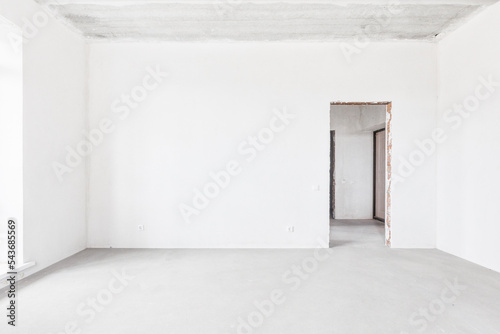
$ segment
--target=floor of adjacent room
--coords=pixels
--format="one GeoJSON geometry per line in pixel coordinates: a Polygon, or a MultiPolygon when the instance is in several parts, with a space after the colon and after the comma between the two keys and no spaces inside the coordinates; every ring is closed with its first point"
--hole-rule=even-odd
{"type": "Polygon", "coordinates": [[[349,334],[358,333],[470,333],[487,334],[500,333],[500,274],[437,250],[418,250],[390,249],[384,246],[384,224],[374,220],[331,220],[331,249],[176,249],[88,249],[20,282],[18,288],[19,325],[14,333],[44,334],[53,333],[137,333],[273,333],[349,334]],[[268,302],[273,298],[280,303],[268,302]]]}

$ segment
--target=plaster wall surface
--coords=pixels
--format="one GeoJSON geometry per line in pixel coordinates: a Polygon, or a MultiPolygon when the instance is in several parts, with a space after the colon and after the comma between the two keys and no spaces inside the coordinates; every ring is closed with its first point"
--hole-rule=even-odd
{"type": "MultiPolygon", "coordinates": [[[[22,139],[23,133],[22,72],[22,52],[17,52],[11,45],[9,36],[20,36],[20,30],[14,25],[0,16],[0,157],[1,161],[0,169],[0,274],[7,271],[7,228],[8,220],[14,218],[17,224],[17,233],[20,239],[22,235],[23,209],[23,152],[22,139]]],[[[22,259],[22,254],[18,257],[22,259]]]]}
{"type": "MultiPolygon", "coordinates": [[[[77,143],[83,136],[82,131],[86,130],[86,57],[85,44],[82,38],[70,31],[43,11],[41,7],[31,0],[5,0],[0,3],[0,14],[20,28],[24,28],[25,36],[23,46],[23,88],[22,92],[23,110],[23,158],[24,166],[21,170],[23,174],[24,184],[23,192],[24,262],[36,261],[37,265],[25,273],[29,275],[84,249],[86,245],[86,227],[85,220],[86,198],[85,163],[75,169],[61,184],[53,171],[53,162],[64,162],[66,155],[65,147],[77,143]],[[35,30],[29,30],[28,25],[36,21],[35,30]]],[[[14,123],[18,128],[18,118],[14,123]]]]}
{"type": "MultiPolygon", "coordinates": [[[[398,174],[404,160],[416,147],[414,139],[427,137],[435,125],[437,102],[436,46],[428,43],[372,43],[352,62],[348,62],[337,43],[93,43],[89,45],[90,128],[96,128],[105,117],[116,127],[90,157],[88,247],[194,248],[255,247],[315,247],[320,239],[327,244],[329,227],[329,155],[330,101],[393,101],[393,173],[398,174]],[[196,189],[201,190],[213,180],[209,173],[223,171],[232,160],[239,163],[242,171],[203,208],[191,215],[188,225],[179,210],[181,204],[192,205],[196,189]],[[271,126],[275,108],[293,113],[294,117],[263,149],[257,150],[255,159],[247,161],[251,153],[241,154],[240,145],[248,148],[249,136],[255,136],[271,126]],[[169,77],[136,106],[123,109],[122,94],[130,95],[148,74],[148,67],[169,71],[169,77]],[[138,225],[144,225],[144,231],[138,231],[138,225]],[[295,232],[287,232],[292,225],[295,232]]],[[[409,176],[394,187],[392,201],[393,247],[435,247],[435,157],[431,156],[409,176]]]]}
{"type": "Polygon", "coordinates": [[[500,156],[498,152],[500,145],[500,134],[498,130],[500,125],[500,20],[500,4],[496,4],[442,41],[439,45],[439,80],[440,84],[438,126],[446,132],[447,140],[438,147],[437,190],[437,248],[500,272],[500,245],[498,238],[500,227],[498,221],[500,214],[500,196],[498,192],[500,185],[500,156]]]}

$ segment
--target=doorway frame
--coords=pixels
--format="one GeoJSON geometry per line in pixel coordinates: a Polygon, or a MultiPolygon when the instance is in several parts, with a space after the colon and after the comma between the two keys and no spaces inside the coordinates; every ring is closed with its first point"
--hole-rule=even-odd
{"type": "Polygon", "coordinates": [[[332,106],[353,105],[351,106],[370,105],[382,105],[386,106],[386,120],[385,124],[386,136],[386,172],[385,170],[386,178],[386,201],[385,223],[385,242],[386,246],[391,247],[392,241],[392,169],[392,107],[393,103],[389,101],[375,102],[348,102],[336,101],[330,103],[329,114],[332,106]]]}
{"type": "MultiPolygon", "coordinates": [[[[376,176],[377,167],[376,169],[377,159],[377,153],[376,148],[377,150],[376,137],[377,133],[381,132],[386,131],[385,126],[384,128],[373,131],[373,215],[373,219],[380,221],[385,223],[385,216],[384,218],[380,217],[377,217],[376,213],[377,185],[376,187],[377,182],[376,180],[377,174],[376,176]]],[[[387,136],[387,131],[386,134],[387,136]]]]}
{"type": "Polygon", "coordinates": [[[335,180],[335,165],[333,162],[335,159],[335,130],[331,130],[330,133],[330,182],[329,211],[329,218],[331,219],[335,219],[335,191],[336,187],[335,180]]]}

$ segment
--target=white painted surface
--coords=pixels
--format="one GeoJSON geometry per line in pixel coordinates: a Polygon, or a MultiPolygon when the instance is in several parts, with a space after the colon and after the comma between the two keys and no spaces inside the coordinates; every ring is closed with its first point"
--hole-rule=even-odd
{"type": "MultiPolygon", "coordinates": [[[[0,16],[0,274],[7,271],[7,222],[14,217],[17,225],[18,250],[22,252],[23,192],[23,122],[22,49],[17,51],[11,46],[10,39],[20,35],[19,29],[13,24],[0,16]]],[[[22,253],[18,253],[17,257],[18,261],[22,262],[22,253]]]]}
{"type": "Polygon", "coordinates": [[[475,13],[484,5],[493,1],[462,0],[458,1],[314,1],[236,1],[220,0],[198,1],[118,1],[82,0],[70,1],[48,0],[54,7],[58,17],[65,21],[88,38],[100,40],[139,41],[149,40],[162,41],[324,41],[352,39],[389,40],[434,40],[438,34],[451,30],[475,13]]]}
{"type": "MultiPolygon", "coordinates": [[[[50,18],[48,23],[40,28],[32,38],[27,38],[23,50],[23,69],[24,137],[24,262],[36,261],[37,265],[29,270],[27,274],[40,270],[85,248],[86,237],[85,216],[85,166],[75,170],[63,183],[59,183],[52,168],[52,162],[64,160],[65,145],[71,145],[81,138],[81,131],[85,129],[85,99],[86,69],[84,40],[50,18]]],[[[30,0],[5,0],[0,3],[0,14],[21,27],[26,26],[26,21],[33,21],[33,16],[42,17],[40,6],[30,0]]]]}
{"type": "MultiPolygon", "coordinates": [[[[440,95],[438,125],[447,131],[448,140],[438,148],[438,170],[437,174],[438,198],[438,216],[437,245],[440,249],[500,272],[500,245],[498,238],[500,231],[498,220],[500,216],[500,197],[498,191],[500,187],[500,157],[498,153],[500,140],[500,87],[496,87],[494,93],[485,100],[480,102],[480,106],[466,118],[462,118],[461,124],[446,121],[443,117],[454,104],[462,104],[467,97],[475,94],[481,76],[486,79],[491,75],[496,83],[500,83],[500,20],[500,5],[497,4],[442,41],[439,47],[440,95]],[[456,124],[456,128],[451,127],[456,124]]],[[[479,93],[484,94],[488,92],[483,88],[479,93]]]]}
{"type": "Polygon", "coordinates": [[[385,128],[386,106],[332,105],[331,110],[331,130],[335,130],[336,141],[335,150],[336,161],[335,172],[336,183],[335,196],[335,219],[373,219],[373,130],[385,128]]]}
{"type": "MultiPolygon", "coordinates": [[[[236,44],[144,43],[90,44],[90,128],[94,127],[105,116],[115,121],[116,129],[90,157],[90,182],[88,247],[184,247],[188,248],[219,247],[314,247],[319,239],[328,241],[329,179],[329,113],[331,101],[393,101],[394,173],[401,166],[400,160],[415,148],[414,138],[426,137],[434,127],[437,104],[436,46],[428,43],[373,43],[349,65],[337,44],[313,43],[248,43],[236,44]],[[221,170],[233,159],[241,162],[243,170],[219,196],[187,226],[178,210],[179,203],[191,203],[194,188],[201,187],[210,181],[209,172],[221,170]],[[112,102],[142,82],[147,66],[157,66],[171,72],[171,78],[155,91],[122,122],[111,110],[112,102]],[[285,107],[297,116],[252,163],[247,163],[237,150],[242,141],[269,125],[273,108],[285,107]],[[145,224],[145,231],[136,231],[139,224],[145,224]],[[287,226],[295,226],[294,233],[288,232],[287,226]],[[312,191],[313,185],[320,185],[320,191],[312,191]]],[[[393,191],[393,247],[435,247],[435,160],[431,157],[393,191]]]]}

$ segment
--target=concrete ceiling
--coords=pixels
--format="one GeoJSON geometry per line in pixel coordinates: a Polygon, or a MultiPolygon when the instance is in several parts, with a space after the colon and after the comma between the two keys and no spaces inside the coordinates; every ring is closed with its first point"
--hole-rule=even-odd
{"type": "Polygon", "coordinates": [[[308,0],[284,0],[280,1],[266,0],[135,0],[131,1],[119,0],[36,0],[41,4],[46,5],[56,17],[89,39],[127,41],[146,40],[165,41],[333,41],[367,37],[372,40],[434,40],[438,36],[453,30],[481,9],[498,0],[308,0]]]}

